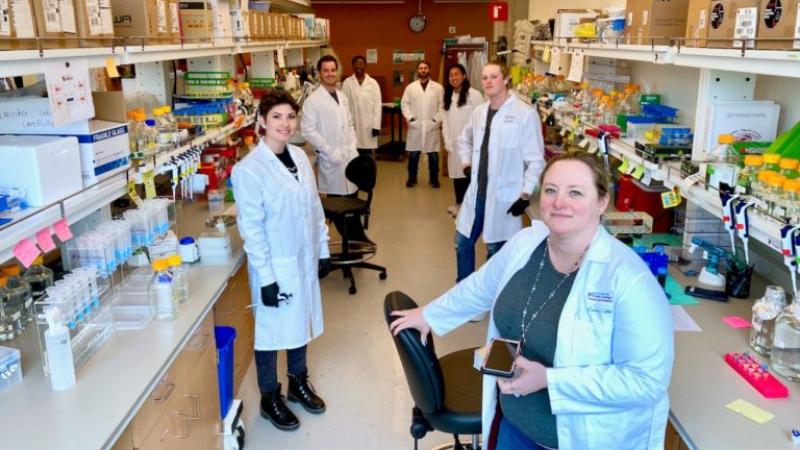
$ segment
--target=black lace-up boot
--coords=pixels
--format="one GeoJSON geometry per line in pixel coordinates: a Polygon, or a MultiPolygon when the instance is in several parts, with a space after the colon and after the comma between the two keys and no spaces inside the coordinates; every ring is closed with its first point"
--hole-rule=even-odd
{"type": "Polygon", "coordinates": [[[308,380],[308,375],[306,371],[300,374],[288,374],[289,382],[288,399],[294,402],[298,402],[302,405],[304,409],[310,413],[317,414],[324,412],[326,408],[324,401],[316,394],[312,386],[308,380]]]}
{"type": "Polygon", "coordinates": [[[281,388],[279,383],[277,390],[262,395],[260,407],[261,416],[270,421],[273,425],[279,429],[287,431],[294,430],[300,426],[300,422],[293,412],[287,407],[281,394],[281,388]]]}

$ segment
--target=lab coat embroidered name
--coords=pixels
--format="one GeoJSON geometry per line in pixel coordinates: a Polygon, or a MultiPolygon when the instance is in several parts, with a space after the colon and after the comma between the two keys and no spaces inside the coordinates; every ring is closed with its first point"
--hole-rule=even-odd
{"type": "Polygon", "coordinates": [[[503,123],[506,124],[510,124],[515,122],[515,118],[514,115],[510,114],[504,117],[503,123]]]}
{"type": "Polygon", "coordinates": [[[608,314],[613,312],[613,298],[611,293],[605,292],[589,292],[587,298],[587,312],[592,312],[608,314]]]}

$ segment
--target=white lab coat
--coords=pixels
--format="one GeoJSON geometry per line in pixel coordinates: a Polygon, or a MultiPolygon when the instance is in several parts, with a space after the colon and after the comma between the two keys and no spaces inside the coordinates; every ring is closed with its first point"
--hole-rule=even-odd
{"type": "Polygon", "coordinates": [[[406,151],[421,151],[427,153],[438,152],[440,148],[440,135],[439,131],[443,107],[443,97],[444,91],[441,85],[431,80],[427,84],[426,89],[422,89],[421,83],[417,80],[409,84],[404,91],[401,102],[401,110],[404,117],[408,122],[408,129],[406,139],[406,151]]]}
{"type": "Polygon", "coordinates": [[[348,99],[351,115],[355,126],[357,141],[357,148],[364,149],[377,149],[377,137],[372,137],[372,129],[381,130],[382,109],[380,88],[376,80],[365,73],[365,79],[361,85],[354,74],[343,81],[342,90],[348,99]]]}
{"type": "MultiPolygon", "coordinates": [[[[532,194],[538,183],[538,178],[544,167],[544,147],[540,120],[537,112],[511,92],[509,97],[497,111],[492,121],[488,150],[488,180],[486,198],[484,226],[482,236],[485,243],[493,243],[506,241],[522,228],[522,219],[507,213],[508,208],[524,193],[532,194]]],[[[458,151],[462,165],[471,165],[471,182],[467,190],[456,220],[457,231],[464,236],[470,236],[475,217],[480,150],[485,130],[489,101],[476,107],[458,140],[458,151]]]]}
{"type": "MultiPolygon", "coordinates": [[[[663,291],[641,258],[601,227],[584,258],[559,318],[553,368],[547,368],[548,387],[552,412],[556,415],[559,450],[662,450],[669,409],[668,387],[673,363],[673,329],[670,307],[663,291]]],[[[549,231],[543,223],[535,221],[532,226],[521,231],[477,271],[424,308],[423,315],[437,335],[445,334],[481,313],[492,310],[497,297],[512,276],[524,266],[537,246],[547,237],[549,231]]],[[[482,395],[483,441],[487,443],[496,408],[497,390],[496,377],[484,375],[482,395]]],[[[500,335],[491,316],[486,342],[500,335]]]]}
{"type": "Polygon", "coordinates": [[[318,259],[329,257],[328,231],[310,163],[303,150],[292,145],[286,147],[298,168],[299,182],[295,178],[262,140],[256,148],[233,168],[232,180],[237,206],[237,221],[247,257],[249,281],[255,321],[255,350],[293,349],[303,346],[323,332],[323,322],[318,270],[318,259]],[[288,302],[281,301],[277,308],[263,306],[261,299],[261,287],[277,281],[280,291],[291,296],[288,302]]]}
{"type": "Polygon", "coordinates": [[[329,194],[346,195],[357,191],[357,186],[345,178],[345,171],[347,164],[353,159],[358,156],[355,131],[350,113],[349,102],[343,92],[337,89],[338,104],[324,87],[320,86],[310,94],[303,104],[301,121],[301,131],[303,136],[311,145],[318,157],[316,162],[319,192],[329,194]]]}
{"type": "Polygon", "coordinates": [[[458,102],[460,98],[460,94],[454,92],[449,110],[443,110],[442,118],[444,145],[445,149],[448,153],[448,176],[451,178],[464,178],[463,165],[457,150],[457,145],[460,134],[468,122],[475,107],[484,101],[482,94],[474,88],[470,88],[467,94],[467,99],[465,104],[459,107],[458,102]]]}

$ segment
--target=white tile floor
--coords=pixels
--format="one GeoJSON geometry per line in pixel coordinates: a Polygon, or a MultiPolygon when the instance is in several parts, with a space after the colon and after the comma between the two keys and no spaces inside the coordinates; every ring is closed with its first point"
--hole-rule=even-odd
{"type": "MultiPolygon", "coordinates": [[[[403,371],[384,320],[382,306],[385,295],[394,290],[404,291],[419,303],[426,303],[448,289],[455,281],[454,221],[445,211],[454,201],[451,180],[442,177],[442,189],[432,189],[427,182],[427,162],[423,156],[420,166],[420,183],[412,189],[405,188],[406,164],[381,161],[368,234],[378,245],[378,254],[372,261],[387,267],[388,279],[380,282],[377,272],[357,270],[357,295],[348,295],[346,282],[338,271],[322,281],[325,332],[309,346],[309,366],[312,382],[327,404],[327,412],[318,416],[309,414],[296,404],[289,404],[301,420],[301,428],[292,432],[280,431],[259,416],[259,396],[253,364],[248,371],[239,395],[244,401],[244,418],[248,450],[275,449],[412,449],[413,441],[409,433],[412,402],[403,371]]],[[[470,323],[437,340],[437,351],[440,355],[459,349],[482,344],[486,326],[485,322],[470,323]]],[[[433,432],[420,442],[420,448],[429,448],[448,441],[449,436],[433,432]]],[[[285,356],[282,352],[279,361],[279,377],[285,379],[285,356]]],[[[478,260],[483,261],[484,250],[479,243],[478,260]]]]}

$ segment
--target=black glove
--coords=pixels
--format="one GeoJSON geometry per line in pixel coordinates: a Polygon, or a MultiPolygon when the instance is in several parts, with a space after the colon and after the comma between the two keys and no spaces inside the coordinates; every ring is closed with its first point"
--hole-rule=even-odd
{"type": "Polygon", "coordinates": [[[372,137],[378,137],[380,133],[380,130],[378,129],[372,129],[371,132],[372,137]]]}
{"type": "Polygon", "coordinates": [[[465,166],[463,169],[464,174],[467,179],[471,179],[471,165],[467,165],[469,166],[465,166]]]}
{"type": "Polygon", "coordinates": [[[526,210],[530,203],[528,199],[519,198],[517,201],[515,201],[507,211],[507,213],[515,217],[518,217],[525,213],[525,209],[526,210]]]}
{"type": "Polygon", "coordinates": [[[318,271],[318,278],[321,279],[325,278],[329,274],[331,270],[331,262],[330,258],[323,258],[319,260],[318,271]]]}
{"type": "Polygon", "coordinates": [[[267,307],[279,307],[279,301],[278,297],[279,293],[279,287],[276,281],[266,286],[261,286],[261,296],[262,304],[267,307]]]}

